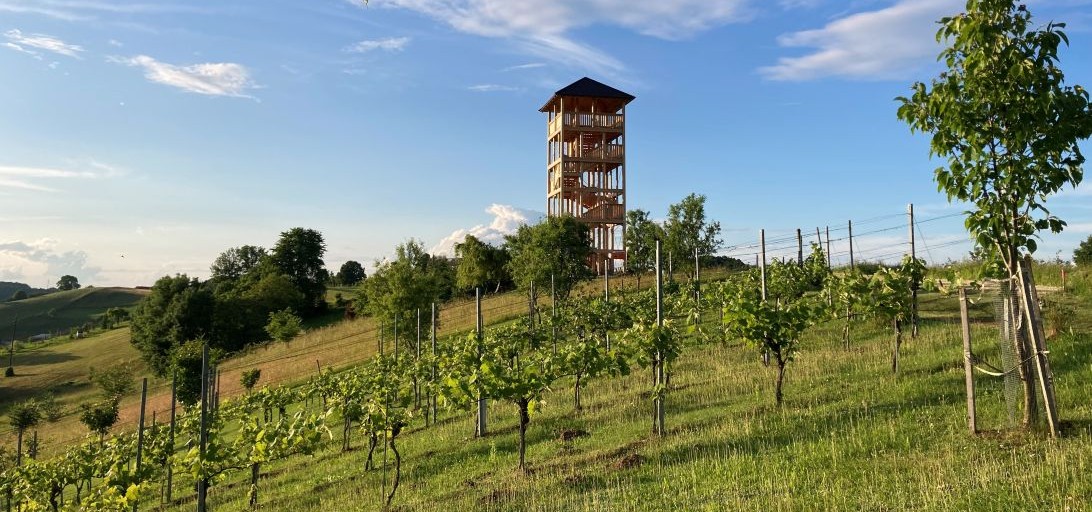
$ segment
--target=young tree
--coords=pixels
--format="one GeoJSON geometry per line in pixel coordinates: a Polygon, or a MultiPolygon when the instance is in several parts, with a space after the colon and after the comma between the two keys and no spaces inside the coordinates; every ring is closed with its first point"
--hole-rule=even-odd
{"type": "Polygon", "coordinates": [[[302,329],[302,320],[289,309],[285,309],[277,312],[270,313],[268,323],[265,328],[270,337],[277,341],[289,341],[298,335],[302,329]]]}
{"type": "Polygon", "coordinates": [[[90,432],[98,434],[100,439],[100,446],[104,441],[104,439],[110,428],[117,422],[119,413],[119,407],[117,402],[110,400],[104,400],[91,404],[81,404],[80,421],[88,428],[90,432]]]}
{"type": "Polygon", "coordinates": [[[409,332],[407,327],[415,316],[416,309],[427,310],[432,303],[450,296],[450,276],[451,268],[448,261],[428,254],[421,242],[411,239],[395,248],[395,259],[377,262],[373,275],[364,281],[356,301],[357,311],[366,312],[377,318],[389,323],[397,323],[400,332],[409,332]]]}
{"type": "MultiPolygon", "coordinates": [[[[1050,22],[1040,28],[1032,25],[1031,12],[1013,0],[971,0],[964,13],[941,19],[937,39],[949,43],[939,56],[948,68],[930,84],[914,83],[910,97],[899,98],[898,116],[914,130],[932,134],[930,153],[947,158],[947,165],[935,170],[936,182],[949,198],[973,204],[965,223],[980,247],[987,251],[990,264],[1009,277],[1016,275],[1018,261],[1038,248],[1035,239],[1039,230],[1061,231],[1066,223],[1046,210],[1044,199],[1068,185],[1077,186],[1083,178],[1084,157],[1077,143],[1092,135],[1092,112],[1087,91],[1080,86],[1066,86],[1058,57],[1059,46],[1069,43],[1062,24],[1050,22]]],[[[1035,416],[1035,401],[1030,362],[1019,366],[1024,389],[1024,424],[1029,427],[1035,416]]],[[[1016,336],[1015,346],[1019,359],[1027,362],[1030,349],[1026,336],[1016,336]]]]}
{"type": "Polygon", "coordinates": [[[566,303],[561,309],[559,316],[559,331],[564,333],[567,339],[558,349],[558,358],[561,372],[574,378],[573,394],[574,410],[579,411],[583,409],[580,400],[582,387],[586,385],[586,380],[602,375],[629,374],[629,366],[623,344],[615,344],[608,349],[607,337],[610,332],[629,327],[629,320],[621,303],[604,301],[601,297],[590,300],[584,300],[566,303]]]}
{"type": "Polygon", "coordinates": [[[506,266],[520,290],[530,290],[532,282],[539,284],[538,290],[553,277],[558,297],[564,300],[577,282],[592,275],[588,262],[593,253],[588,226],[570,216],[550,217],[535,226],[521,225],[515,235],[506,236],[506,245],[511,258],[506,266]]]}
{"type": "Polygon", "coordinates": [[[784,376],[787,364],[793,360],[799,349],[799,338],[804,331],[816,323],[821,315],[822,307],[817,296],[806,292],[809,285],[806,272],[798,265],[775,260],[767,269],[767,300],[762,299],[757,277],[752,273],[738,283],[725,310],[725,323],[727,333],[740,339],[763,351],[768,351],[775,359],[778,370],[775,388],[775,404],[782,405],[784,376]]]}
{"type": "Polygon", "coordinates": [[[358,261],[350,260],[342,264],[336,276],[339,283],[343,286],[355,286],[366,278],[366,273],[364,268],[358,261]]]}
{"type": "Polygon", "coordinates": [[[26,431],[36,426],[39,422],[41,418],[41,412],[37,403],[33,400],[29,400],[13,405],[8,413],[10,423],[17,434],[17,465],[21,464],[22,458],[23,436],[26,431]]]}
{"type": "Polygon", "coordinates": [[[288,276],[299,291],[303,294],[306,312],[318,311],[325,307],[325,296],[328,273],[324,266],[323,257],[326,250],[326,244],[321,233],[315,230],[297,227],[281,233],[280,238],[273,248],[269,260],[281,274],[288,276]]]}
{"type": "Polygon", "coordinates": [[[59,280],[56,285],[58,289],[63,291],[74,290],[79,289],[81,286],[78,281],[77,277],[70,275],[63,275],[59,280]]]}
{"type": "Polygon", "coordinates": [[[104,400],[118,402],[125,395],[133,391],[135,387],[135,381],[132,370],[128,365],[122,364],[96,371],[93,367],[90,370],[90,380],[99,386],[104,400]]]}
{"type": "Polygon", "coordinates": [[[1081,267],[1092,266],[1092,236],[1090,236],[1082,242],[1074,252],[1073,259],[1074,264],[1081,267]]]}
{"type": "Polygon", "coordinates": [[[504,282],[512,280],[505,268],[509,258],[507,251],[483,242],[472,235],[467,234],[463,242],[455,244],[454,249],[458,262],[456,272],[456,287],[465,291],[472,291],[477,287],[485,288],[487,284],[493,284],[494,293],[498,292],[504,282]]]}
{"type": "MultiPolygon", "coordinates": [[[[526,432],[534,406],[557,377],[557,367],[548,350],[542,350],[544,337],[525,320],[516,323],[488,330],[482,340],[480,350],[482,355],[478,366],[469,365],[453,368],[448,377],[448,396],[458,403],[468,403],[479,400],[479,389],[486,398],[507,401],[515,405],[519,415],[519,470],[525,470],[526,432]]],[[[464,343],[466,352],[478,350],[476,334],[471,333],[464,343]]],[[[462,361],[473,361],[473,358],[461,358],[462,361]]]]}
{"type": "Polygon", "coordinates": [[[251,368],[253,369],[246,370],[241,373],[240,379],[240,383],[244,388],[248,394],[251,393],[261,376],[261,370],[257,368],[251,368]]]}
{"type": "Polygon", "coordinates": [[[868,282],[869,293],[863,304],[866,311],[878,317],[893,326],[894,336],[892,358],[892,373],[898,371],[903,326],[912,318],[912,288],[915,278],[923,274],[925,266],[922,260],[911,260],[908,255],[899,267],[895,268],[882,267],[872,275],[868,282]]]}
{"type": "Polygon", "coordinates": [[[658,224],[652,221],[647,211],[639,209],[635,209],[626,211],[626,247],[627,253],[626,270],[635,274],[637,278],[637,286],[640,287],[641,275],[652,270],[655,264],[655,240],[664,238],[663,228],[658,224]]]}
{"type": "Polygon", "coordinates": [[[693,258],[696,249],[699,256],[710,256],[721,246],[722,240],[718,239],[721,229],[719,221],[706,221],[705,206],[706,196],[692,193],[678,203],[670,205],[668,211],[668,218],[664,225],[665,239],[665,247],[668,252],[682,258],[693,258]]]}

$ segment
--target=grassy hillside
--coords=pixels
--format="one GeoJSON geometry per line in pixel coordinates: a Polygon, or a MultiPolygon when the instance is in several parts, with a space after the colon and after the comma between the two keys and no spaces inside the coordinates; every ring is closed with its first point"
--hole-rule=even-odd
{"type": "MultiPolygon", "coordinates": [[[[470,412],[446,411],[438,425],[415,428],[400,440],[404,474],[395,504],[397,510],[1023,510],[1084,510],[1092,500],[1092,383],[1088,355],[1092,350],[1092,314],[1085,296],[1060,298],[1081,310],[1071,319],[1072,332],[1055,337],[1050,344],[1064,434],[1060,441],[1008,429],[1001,381],[979,378],[980,435],[967,433],[959,321],[954,299],[926,296],[921,335],[905,343],[900,374],[890,373],[890,332],[877,325],[861,324],[849,351],[841,346],[839,325],[828,324],[807,334],[800,358],[789,367],[784,407],[772,406],[773,369],[763,368],[755,351],[732,343],[689,347],[675,367],[667,400],[667,437],[650,436],[649,374],[640,370],[624,378],[592,381],[583,397],[585,411],[572,412],[570,381],[559,382],[529,426],[529,473],[516,472],[516,411],[510,403],[490,404],[490,436],[475,440],[470,412]]],[[[392,473],[381,470],[363,471],[367,441],[358,439],[355,451],[340,453],[334,442],[313,457],[297,457],[263,468],[269,476],[260,483],[263,506],[271,510],[379,510],[392,473]]],[[[240,471],[211,490],[212,510],[245,509],[248,472],[240,471]]],[[[988,322],[973,326],[980,356],[997,357],[996,332],[988,322]]],[[[189,496],[177,503],[179,511],[194,506],[189,496]]],[[[982,302],[975,316],[989,315],[990,304],[982,302]]]]}
{"type": "Polygon", "coordinates": [[[37,334],[62,332],[67,333],[68,329],[85,324],[112,307],[130,307],[136,304],[147,292],[143,290],[124,288],[83,288],[76,290],[58,292],[14,302],[0,303],[0,339],[6,342],[11,339],[13,325],[18,324],[14,332],[17,339],[22,340],[37,334]]]}

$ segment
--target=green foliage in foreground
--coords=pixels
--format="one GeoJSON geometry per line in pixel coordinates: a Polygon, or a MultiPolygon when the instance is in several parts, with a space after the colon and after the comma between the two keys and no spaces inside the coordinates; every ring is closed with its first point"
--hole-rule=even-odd
{"type": "MultiPolygon", "coordinates": [[[[494,510],[896,510],[988,510],[1038,508],[1046,510],[1079,510],[1092,494],[1086,471],[1092,460],[1092,408],[1086,355],[1092,348],[1092,335],[1063,335],[1053,341],[1052,354],[1066,434],[1055,443],[1038,433],[990,432],[974,438],[966,432],[958,322],[952,315],[956,302],[931,295],[919,337],[905,345],[899,377],[890,374],[890,330],[873,322],[859,322],[852,352],[841,347],[839,322],[822,325],[800,339],[801,350],[791,372],[792,388],[780,410],[770,400],[776,370],[763,368],[754,351],[735,344],[688,348],[675,361],[667,404],[669,437],[649,437],[648,373],[592,381],[583,395],[584,411],[576,414],[569,405],[569,385],[562,379],[543,398],[526,434],[529,474],[518,473],[518,413],[508,403],[490,403],[492,436],[474,440],[472,413],[443,412],[438,425],[408,429],[401,437],[403,487],[394,503],[401,510],[489,509],[494,510]]],[[[393,464],[362,472],[367,451],[342,453],[331,445],[311,457],[297,457],[266,465],[269,480],[262,483],[264,505],[279,510],[381,510],[393,473],[393,464]]],[[[238,475],[212,490],[210,507],[228,510],[244,508],[246,496],[232,481],[245,486],[246,475],[238,475]]],[[[1004,414],[1001,385],[987,380],[980,385],[980,414],[995,421],[1004,414]]]]}

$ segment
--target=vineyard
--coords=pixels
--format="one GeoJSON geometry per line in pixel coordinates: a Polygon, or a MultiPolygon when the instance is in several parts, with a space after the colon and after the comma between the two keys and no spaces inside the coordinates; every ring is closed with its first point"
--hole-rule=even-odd
{"type": "MultiPolygon", "coordinates": [[[[923,509],[1022,508],[1033,502],[1049,509],[1077,509],[1092,496],[1086,472],[1092,456],[1085,355],[1090,349],[1087,311],[1077,310],[1051,342],[1065,435],[1052,443],[1039,433],[1010,429],[1002,384],[986,382],[979,389],[983,417],[991,428],[974,437],[965,433],[957,301],[953,295],[936,291],[917,259],[866,273],[852,267],[832,270],[817,243],[808,257],[700,280],[696,276],[658,283],[656,289],[625,289],[541,306],[524,298],[523,311],[490,317],[479,305],[470,321],[480,326],[437,336],[429,311],[410,335],[376,337],[378,355],[357,366],[318,369],[305,382],[260,387],[221,401],[216,369],[207,367],[189,406],[179,407],[174,421],[145,422],[138,432],[82,440],[62,456],[28,461],[3,471],[0,494],[19,510],[119,510],[169,508],[247,509],[440,510],[454,505],[519,510],[679,509],[703,502],[712,509],[769,507],[778,509],[917,508],[923,509]],[[911,282],[923,289],[914,314],[911,282]]],[[[993,324],[982,320],[973,326],[979,339],[997,338],[993,324]]],[[[976,319],[990,317],[988,302],[974,304],[976,319]]],[[[1063,300],[1078,305],[1088,297],[1066,295],[1063,300]]],[[[983,348],[983,358],[999,349],[983,348]]]]}

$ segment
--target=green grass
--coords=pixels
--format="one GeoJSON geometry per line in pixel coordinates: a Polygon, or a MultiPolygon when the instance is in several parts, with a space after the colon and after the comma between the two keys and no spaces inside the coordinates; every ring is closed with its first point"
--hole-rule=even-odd
{"type": "MultiPolygon", "coordinates": [[[[773,370],[762,367],[755,351],[733,344],[689,347],[675,366],[667,402],[669,434],[661,439],[650,435],[649,373],[642,370],[623,378],[592,381],[584,394],[585,412],[572,412],[570,382],[559,382],[529,426],[529,473],[517,472],[515,406],[494,402],[490,408],[491,435],[473,440],[471,413],[451,410],[428,429],[419,425],[402,437],[403,479],[394,503],[397,510],[1052,510],[1084,510],[1092,500],[1092,364],[1092,320],[1087,301],[1074,320],[1074,334],[1061,334],[1050,342],[1064,436],[1054,442],[1042,434],[1006,430],[1004,401],[998,381],[979,378],[980,435],[967,433],[959,321],[954,299],[924,296],[921,335],[904,343],[900,374],[889,372],[890,332],[868,322],[856,325],[850,350],[842,349],[838,322],[830,322],[809,333],[799,358],[788,369],[784,407],[772,405],[773,370]],[[563,431],[588,433],[570,441],[560,440],[563,431]]],[[[363,471],[365,452],[358,437],[355,450],[342,455],[334,443],[313,457],[298,457],[263,467],[262,502],[268,510],[380,510],[384,471],[363,471]]],[[[240,473],[211,489],[209,506],[214,510],[245,509],[246,475],[240,473]]],[[[988,304],[977,305],[974,335],[983,355],[990,355],[997,331],[987,322],[988,304]]],[[[193,507],[191,498],[182,498],[179,509],[193,507]]]]}
{"type": "Polygon", "coordinates": [[[0,303],[0,338],[6,342],[11,339],[14,325],[16,339],[22,340],[34,335],[45,333],[60,333],[67,334],[68,330],[92,321],[112,307],[130,308],[146,295],[147,291],[128,288],[83,288],[76,290],[56,292],[15,302],[0,303]]]}

